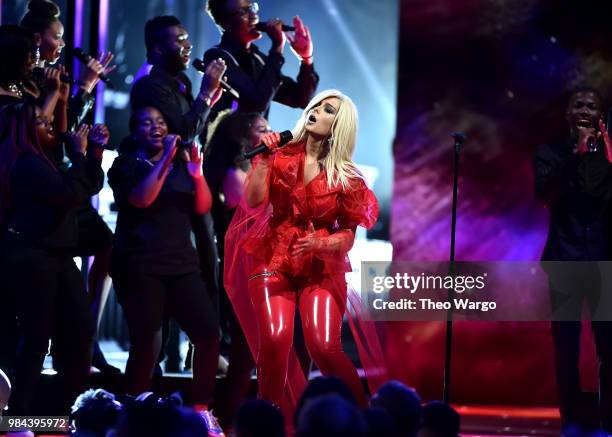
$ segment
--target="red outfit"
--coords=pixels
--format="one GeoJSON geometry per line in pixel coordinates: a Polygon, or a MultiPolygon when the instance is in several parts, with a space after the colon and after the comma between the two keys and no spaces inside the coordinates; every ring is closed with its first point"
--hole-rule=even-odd
{"type": "Polygon", "coordinates": [[[289,367],[289,401],[294,402],[301,393],[304,377],[299,375],[297,360],[292,351],[294,308],[299,307],[307,347],[314,361],[323,373],[338,376],[346,382],[359,400],[365,399],[355,367],[342,350],[340,332],[347,299],[345,272],[350,270],[347,254],[353,243],[355,228],[360,225],[370,228],[378,217],[378,204],[374,195],[360,178],[351,179],[349,190],[341,187],[328,188],[325,169],[305,186],[303,173],[305,158],[305,144],[294,144],[279,150],[274,156],[268,180],[269,191],[263,206],[259,207],[257,214],[235,216],[227,234],[226,247],[233,247],[233,258],[226,257],[226,286],[256,358],[258,371],[260,397],[278,404],[282,398],[287,372],[289,367]],[[310,234],[312,227],[319,242],[319,249],[314,253],[298,256],[291,255],[292,245],[300,238],[310,234]],[[244,318],[249,307],[244,298],[245,287],[249,290],[251,318],[255,314],[256,328],[244,318]]]}

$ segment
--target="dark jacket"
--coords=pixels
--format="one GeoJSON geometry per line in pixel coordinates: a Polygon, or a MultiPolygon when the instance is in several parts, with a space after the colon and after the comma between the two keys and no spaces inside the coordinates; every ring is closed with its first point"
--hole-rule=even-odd
{"type": "Polygon", "coordinates": [[[5,223],[6,228],[11,234],[16,235],[25,242],[49,249],[73,249],[77,243],[76,210],[90,197],[92,192],[100,185],[103,174],[98,166],[92,166],[82,154],[72,156],[70,168],[64,171],[55,169],[41,157],[30,154],[24,154],[19,156],[13,167],[11,174],[11,200],[5,223]]]}
{"type": "Polygon", "coordinates": [[[550,220],[548,236],[542,256],[542,261],[571,260],[595,261],[612,259],[612,246],[610,242],[612,224],[609,213],[612,190],[612,167],[606,159],[603,146],[598,151],[578,156],[573,151],[573,144],[569,140],[564,143],[542,145],[536,150],[534,163],[535,181],[535,197],[550,209],[550,220]]]}
{"type": "Polygon", "coordinates": [[[194,99],[192,95],[192,85],[190,79],[182,72],[175,78],[161,68],[154,66],[151,70],[150,74],[141,78],[133,85],[130,96],[130,103],[132,111],[148,106],[154,107],[162,113],[166,121],[170,133],[179,135],[185,140],[192,140],[201,133],[204,128],[210,109],[203,99],[194,99]]]}
{"type": "MultiPolygon", "coordinates": [[[[204,60],[206,64],[217,58],[222,58],[226,62],[228,83],[240,93],[240,98],[236,103],[239,110],[245,112],[259,112],[267,119],[272,100],[291,107],[304,108],[313,96],[319,81],[319,76],[315,71],[313,65],[306,65],[302,63],[296,80],[282,74],[281,69],[284,63],[284,57],[274,52],[265,55],[253,43],[247,51],[225,34],[221,39],[220,44],[209,49],[204,55],[204,60]]],[[[212,107],[215,114],[225,109],[231,108],[234,102],[232,96],[225,92],[221,99],[212,107]]]]}

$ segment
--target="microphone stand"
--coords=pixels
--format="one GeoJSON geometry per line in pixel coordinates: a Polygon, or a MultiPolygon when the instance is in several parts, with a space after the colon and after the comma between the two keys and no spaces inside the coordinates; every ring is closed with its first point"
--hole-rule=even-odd
{"type": "MultiPolygon", "coordinates": [[[[458,192],[458,184],[460,149],[466,139],[466,135],[460,132],[456,132],[451,135],[454,139],[454,163],[453,186],[452,211],[451,230],[450,255],[450,275],[454,278],[455,268],[455,251],[456,229],[457,206],[458,192]]],[[[446,325],[445,346],[444,379],[443,386],[443,399],[445,403],[450,403],[450,390],[451,378],[453,322],[452,318],[452,306],[448,313],[446,325]]],[[[448,301],[450,302],[454,293],[454,281],[453,284],[453,289],[449,290],[448,301]]]]}

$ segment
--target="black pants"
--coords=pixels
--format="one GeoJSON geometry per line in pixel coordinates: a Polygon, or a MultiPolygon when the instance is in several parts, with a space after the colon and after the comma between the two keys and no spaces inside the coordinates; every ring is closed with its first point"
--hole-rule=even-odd
{"type": "MultiPolygon", "coordinates": [[[[555,349],[555,356],[556,374],[561,416],[564,424],[580,422],[580,394],[579,361],[581,322],[559,321],[553,321],[551,326],[555,349]]],[[[592,326],[599,363],[599,405],[601,422],[604,430],[612,434],[612,322],[592,322],[592,326]]]]}
{"type": "Polygon", "coordinates": [[[126,370],[127,390],[129,394],[138,394],[150,388],[154,367],[162,344],[162,327],[165,315],[175,319],[194,344],[193,373],[193,389],[192,398],[194,402],[208,404],[212,398],[214,389],[219,351],[219,341],[217,312],[208,293],[199,271],[180,275],[158,275],[126,268],[113,272],[113,279],[118,299],[124,311],[130,334],[130,352],[126,370]]]}
{"type": "Polygon", "coordinates": [[[14,360],[14,367],[11,371],[13,390],[9,405],[11,415],[30,415],[40,373],[49,345],[49,339],[53,341],[56,354],[55,365],[58,375],[58,410],[65,414],[76,396],[85,388],[89,372],[94,325],[88,306],[82,276],[70,256],[54,254],[42,249],[25,244],[9,236],[2,239],[0,261],[7,286],[2,288],[4,295],[2,299],[10,310],[2,310],[12,313],[11,319],[18,323],[19,341],[14,360]]]}
{"type": "MultiPolygon", "coordinates": [[[[201,274],[213,306],[219,319],[219,285],[220,265],[219,254],[217,250],[215,231],[211,214],[209,213],[203,215],[193,214],[191,219],[193,232],[200,263],[201,274]]],[[[178,343],[177,338],[179,333],[175,331],[175,326],[171,327],[171,320],[166,318],[163,325],[162,332],[162,344],[159,355],[156,363],[161,364],[167,357],[166,368],[170,365],[171,371],[180,371],[180,366],[178,355],[178,343]]],[[[185,367],[191,368],[192,362],[185,363],[185,367]]],[[[187,359],[191,358],[189,353],[187,359]]]]}
{"type": "MultiPolygon", "coordinates": [[[[597,263],[576,262],[560,264],[557,271],[549,272],[551,300],[553,311],[553,319],[551,329],[554,343],[556,376],[562,425],[581,423],[581,396],[579,368],[581,317],[584,302],[594,315],[600,305],[600,298],[603,292],[609,293],[608,285],[603,283],[597,263]]],[[[603,429],[612,434],[612,321],[593,321],[591,324],[593,332],[599,364],[599,398],[600,416],[603,429]]]]}

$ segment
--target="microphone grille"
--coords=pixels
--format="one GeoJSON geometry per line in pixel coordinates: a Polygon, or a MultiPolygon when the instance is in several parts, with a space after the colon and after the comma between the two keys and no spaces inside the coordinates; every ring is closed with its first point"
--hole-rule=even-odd
{"type": "Polygon", "coordinates": [[[279,145],[283,145],[287,143],[293,139],[293,135],[291,131],[289,130],[284,131],[280,132],[280,138],[279,145]]]}
{"type": "Polygon", "coordinates": [[[90,58],[90,57],[82,48],[78,47],[75,47],[73,51],[76,58],[85,62],[88,62],[90,58]]]}
{"type": "Polygon", "coordinates": [[[205,66],[203,61],[200,59],[196,58],[192,63],[192,66],[198,70],[203,71],[205,70],[205,66]]]}

